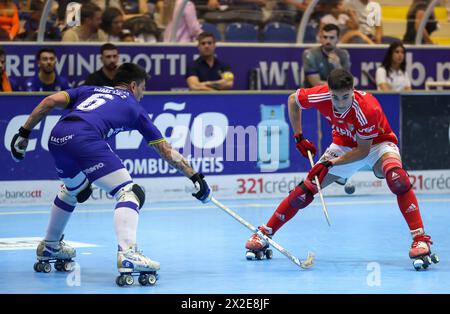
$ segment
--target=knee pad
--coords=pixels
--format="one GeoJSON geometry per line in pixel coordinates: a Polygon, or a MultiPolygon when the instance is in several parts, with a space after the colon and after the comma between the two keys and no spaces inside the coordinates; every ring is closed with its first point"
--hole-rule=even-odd
{"type": "Polygon", "coordinates": [[[78,203],[83,203],[88,200],[92,193],[92,190],[91,183],[88,182],[88,185],[76,195],[76,200],[77,198],[78,203]]]}
{"type": "Polygon", "coordinates": [[[296,209],[300,209],[304,208],[310,204],[313,201],[314,197],[310,190],[309,189],[305,184],[303,181],[300,184],[295,187],[295,189],[290,192],[288,198],[290,205],[296,209]]]}
{"type": "Polygon", "coordinates": [[[120,189],[119,190],[115,195],[116,200],[119,202],[132,202],[138,205],[139,209],[141,209],[145,202],[145,193],[144,191],[138,184],[130,183],[120,189]]]}
{"type": "Polygon", "coordinates": [[[399,195],[405,194],[407,192],[412,188],[412,185],[409,179],[408,173],[403,168],[399,167],[395,168],[392,168],[388,170],[385,176],[386,178],[387,183],[390,189],[394,194],[399,195]]]}

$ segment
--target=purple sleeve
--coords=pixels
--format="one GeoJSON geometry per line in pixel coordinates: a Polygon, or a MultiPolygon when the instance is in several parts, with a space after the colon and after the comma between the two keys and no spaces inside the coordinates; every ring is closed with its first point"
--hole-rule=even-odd
{"type": "Polygon", "coordinates": [[[64,91],[63,92],[67,93],[68,99],[68,104],[66,108],[67,109],[68,109],[72,108],[74,104],[75,104],[80,93],[80,88],[71,88],[73,89],[68,89],[64,91]]]}
{"type": "Polygon", "coordinates": [[[135,127],[144,137],[150,146],[151,145],[156,144],[160,142],[165,141],[165,139],[157,128],[150,119],[148,114],[145,110],[141,110],[138,118],[136,123],[136,127],[135,127]]]}

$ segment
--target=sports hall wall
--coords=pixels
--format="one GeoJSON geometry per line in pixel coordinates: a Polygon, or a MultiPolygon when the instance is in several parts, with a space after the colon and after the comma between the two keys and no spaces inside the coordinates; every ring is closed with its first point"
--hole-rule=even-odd
{"type": "MultiPolygon", "coordinates": [[[[310,167],[309,162],[299,155],[294,146],[286,108],[287,97],[296,87],[295,80],[283,91],[236,91],[220,93],[192,93],[187,91],[171,92],[148,92],[142,102],[154,122],[171,144],[190,160],[192,166],[206,175],[217,197],[222,199],[233,198],[282,197],[303,179],[310,167]]],[[[376,93],[394,131],[399,137],[403,160],[418,193],[450,193],[450,92],[413,92],[405,94],[376,93]]],[[[10,157],[10,140],[32,110],[46,94],[19,93],[15,94],[0,94],[2,113],[0,125],[0,135],[3,140],[0,150],[0,204],[38,204],[52,201],[59,183],[47,143],[51,130],[63,112],[54,111],[36,127],[32,134],[28,151],[24,161],[16,164],[10,157]]],[[[136,131],[122,133],[110,141],[110,145],[122,159],[125,166],[138,183],[144,186],[148,199],[161,201],[190,199],[191,182],[174,171],[145,143],[136,131]]],[[[157,67],[153,62],[149,70],[152,75],[149,85],[150,91],[158,84],[168,84],[171,80],[180,87],[184,86],[181,72],[177,72],[176,62],[161,62],[167,56],[186,49],[186,59],[192,57],[190,47],[157,47],[161,61],[157,67]]],[[[101,63],[94,62],[98,46],[86,46],[81,53],[67,53],[63,64],[59,54],[61,74],[65,72],[76,86],[85,70],[94,71],[101,63]],[[76,60],[81,54],[88,63],[71,63],[71,54],[76,60]]],[[[315,110],[306,110],[304,114],[304,134],[316,143],[321,153],[331,142],[331,132],[325,120],[319,118],[315,110]]],[[[390,193],[384,181],[376,179],[370,171],[361,171],[350,180],[356,187],[356,194],[379,194],[390,193]]],[[[412,52],[410,58],[419,65],[416,75],[420,76],[425,68],[425,76],[439,78],[450,75],[450,61],[442,54],[442,62],[434,62],[434,73],[431,65],[425,66],[430,58],[419,59],[423,49],[418,49],[419,53],[412,52]]],[[[8,62],[15,64],[20,73],[34,75],[33,47],[26,46],[12,54],[8,62]]],[[[267,76],[277,78],[274,64],[265,48],[240,48],[242,55],[248,55],[250,50],[271,68],[267,76]]],[[[237,78],[241,75],[247,77],[254,64],[238,63],[246,66],[233,66],[232,57],[230,63],[237,78]]],[[[112,202],[111,197],[96,188],[89,202],[112,202]]],[[[125,54],[134,56],[143,55],[148,47],[120,47],[125,54]]],[[[342,186],[334,184],[325,190],[327,195],[341,195],[345,193],[342,186]]],[[[352,53],[352,68],[361,69],[366,61],[356,62],[352,53]]],[[[303,48],[291,48],[297,63],[303,48]]],[[[366,60],[374,60],[379,49],[372,49],[366,60]]],[[[237,79],[237,85],[245,90],[244,81],[237,79]]],[[[358,87],[363,88],[364,79],[360,79],[358,87]]],[[[59,46],[54,48],[71,50],[66,46],[59,46]]],[[[230,50],[237,47],[222,47],[230,50]]],[[[159,85],[159,89],[168,89],[159,85]]],[[[359,72],[354,70],[356,77],[359,72]]]]}

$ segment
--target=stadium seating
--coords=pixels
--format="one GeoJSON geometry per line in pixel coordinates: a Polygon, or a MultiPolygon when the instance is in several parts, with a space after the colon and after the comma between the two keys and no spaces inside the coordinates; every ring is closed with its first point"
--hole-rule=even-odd
{"type": "Polygon", "coordinates": [[[264,28],[263,33],[263,40],[266,42],[276,42],[291,43],[295,43],[297,35],[296,28],[292,25],[275,22],[267,24],[264,28]]]}
{"type": "Polygon", "coordinates": [[[230,42],[259,42],[259,37],[258,28],[256,25],[245,23],[232,23],[227,26],[225,32],[225,41],[230,42]]]}

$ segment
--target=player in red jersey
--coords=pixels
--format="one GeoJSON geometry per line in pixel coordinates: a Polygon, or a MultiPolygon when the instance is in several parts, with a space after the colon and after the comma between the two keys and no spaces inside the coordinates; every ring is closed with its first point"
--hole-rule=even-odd
{"type": "MultiPolygon", "coordinates": [[[[292,190],[286,198],[281,202],[272,216],[266,224],[258,227],[265,235],[272,236],[301,209],[309,205],[318,191],[314,179],[316,175],[322,188],[327,186],[339,179],[349,179],[356,171],[369,164],[377,178],[385,178],[390,189],[397,197],[399,207],[409,227],[413,240],[409,254],[410,258],[414,260],[414,266],[418,271],[421,267],[426,268],[433,262],[437,264],[439,260],[437,256],[431,253],[430,245],[432,244],[430,237],[425,234],[418,203],[407,173],[403,167],[397,145],[398,141],[390,126],[380,105],[374,96],[366,92],[358,91],[353,88],[353,75],[344,69],[336,69],[331,72],[328,78],[328,86],[319,86],[311,88],[300,88],[288,98],[289,117],[291,125],[294,131],[297,148],[304,157],[308,158],[308,149],[313,155],[317,152],[314,144],[304,137],[302,131],[302,110],[316,108],[332,126],[332,143],[307,175],[307,178],[292,190]]],[[[248,260],[256,258],[261,259],[268,247],[268,243],[255,234],[246,242],[248,260]]]]}

